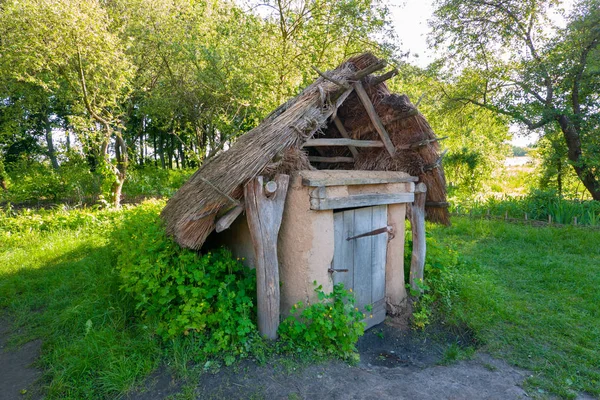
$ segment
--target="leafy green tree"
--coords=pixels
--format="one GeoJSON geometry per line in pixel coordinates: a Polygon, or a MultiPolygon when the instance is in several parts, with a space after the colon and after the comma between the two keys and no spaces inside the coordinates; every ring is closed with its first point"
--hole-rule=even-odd
{"type": "Polygon", "coordinates": [[[122,185],[125,178],[127,163],[127,151],[122,132],[123,126],[121,105],[129,90],[133,68],[121,49],[125,47],[111,30],[109,17],[98,0],[27,0],[23,1],[9,0],[2,3],[0,11],[0,27],[1,47],[0,70],[18,81],[27,83],[45,91],[48,97],[57,96],[69,91],[74,101],[71,119],[81,136],[81,140],[101,162],[100,167],[106,177],[112,182],[111,189],[114,205],[119,205],[122,185]],[[116,166],[110,162],[108,149],[113,138],[116,157],[116,166]]]}
{"type": "Polygon", "coordinates": [[[532,130],[549,127],[543,132],[552,132],[555,127],[561,131],[569,162],[579,178],[594,199],[600,200],[600,141],[597,132],[600,126],[600,114],[598,110],[600,87],[600,2],[596,0],[579,0],[566,18],[567,25],[563,28],[553,26],[549,16],[558,3],[553,0],[505,0],[499,1],[477,0],[437,0],[435,16],[431,22],[436,46],[446,49],[445,65],[448,69],[461,72],[459,77],[454,74],[454,91],[448,95],[454,100],[475,105],[509,117],[532,130]]]}

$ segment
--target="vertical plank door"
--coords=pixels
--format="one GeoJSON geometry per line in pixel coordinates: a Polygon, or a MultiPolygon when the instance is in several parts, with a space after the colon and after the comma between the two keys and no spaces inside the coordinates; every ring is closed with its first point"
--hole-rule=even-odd
{"type": "Polygon", "coordinates": [[[367,329],[382,322],[385,318],[385,268],[388,236],[387,232],[370,235],[348,240],[349,238],[371,232],[387,226],[387,205],[341,211],[334,213],[334,256],[332,264],[334,284],[343,283],[346,289],[352,289],[356,300],[356,307],[365,313],[366,317],[364,321],[367,329]],[[373,308],[370,312],[363,310],[369,305],[373,308]]]}

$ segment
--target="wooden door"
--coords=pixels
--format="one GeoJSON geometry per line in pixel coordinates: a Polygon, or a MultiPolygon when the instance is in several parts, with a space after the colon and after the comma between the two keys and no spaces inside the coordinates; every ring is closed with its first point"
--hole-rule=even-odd
{"type": "Polygon", "coordinates": [[[346,289],[353,289],[356,301],[356,306],[366,314],[365,322],[367,329],[382,322],[385,318],[385,270],[388,235],[387,231],[377,234],[373,234],[353,239],[352,237],[372,232],[378,229],[387,227],[387,206],[383,205],[334,212],[334,235],[335,243],[334,256],[332,264],[334,284],[343,283],[346,289]],[[372,305],[371,313],[363,310],[366,305],[372,305]]]}

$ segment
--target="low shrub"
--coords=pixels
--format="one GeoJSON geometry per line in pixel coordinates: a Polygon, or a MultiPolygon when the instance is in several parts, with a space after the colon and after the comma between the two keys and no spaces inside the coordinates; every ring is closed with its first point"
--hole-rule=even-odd
{"type": "Polygon", "coordinates": [[[254,296],[256,291],[255,273],[233,258],[230,252],[224,249],[202,255],[180,247],[166,235],[158,214],[164,205],[163,201],[148,201],[129,211],[113,234],[113,242],[117,252],[117,265],[122,281],[122,289],[133,296],[139,314],[161,339],[168,340],[183,336],[192,336],[201,350],[200,359],[212,356],[224,356],[227,363],[232,363],[235,357],[245,357],[258,337],[255,322],[256,309],[254,296]]]}
{"type": "Polygon", "coordinates": [[[327,294],[323,292],[322,286],[318,286],[315,290],[318,295],[319,302],[310,304],[297,303],[291,310],[292,315],[283,321],[278,329],[285,349],[294,352],[311,352],[320,356],[333,356],[348,360],[357,360],[356,343],[363,334],[365,326],[363,320],[366,316],[355,307],[355,301],[352,293],[344,289],[343,284],[334,285],[333,292],[327,294]]]}
{"type": "MultiPolygon", "coordinates": [[[[442,318],[451,314],[453,303],[458,293],[459,282],[457,281],[458,269],[463,262],[459,254],[455,249],[443,246],[434,238],[428,234],[426,240],[427,251],[424,269],[424,281],[416,283],[420,290],[415,290],[407,283],[407,289],[414,298],[412,324],[421,330],[430,323],[433,318],[442,318]]],[[[410,266],[412,250],[412,237],[409,230],[407,234],[408,239],[405,246],[405,265],[410,266]]],[[[408,283],[408,277],[409,268],[404,268],[407,274],[405,278],[408,283]]]]}

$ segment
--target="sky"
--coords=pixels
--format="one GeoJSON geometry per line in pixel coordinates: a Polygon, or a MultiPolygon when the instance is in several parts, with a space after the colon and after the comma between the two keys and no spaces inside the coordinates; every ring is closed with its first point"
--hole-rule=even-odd
{"type": "Polygon", "coordinates": [[[430,31],[427,21],[432,15],[433,11],[432,0],[411,0],[397,1],[391,1],[391,12],[393,25],[398,38],[401,42],[401,50],[410,52],[409,62],[422,67],[426,67],[433,59],[433,53],[427,47],[427,35],[430,31]]]}

